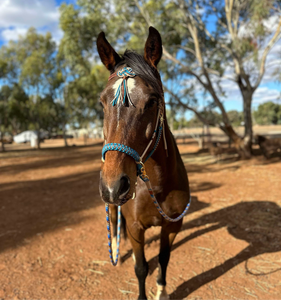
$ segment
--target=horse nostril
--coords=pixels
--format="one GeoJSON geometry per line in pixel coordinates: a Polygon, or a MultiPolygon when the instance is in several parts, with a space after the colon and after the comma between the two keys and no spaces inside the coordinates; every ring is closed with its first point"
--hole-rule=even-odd
{"type": "Polygon", "coordinates": [[[125,175],[121,177],[120,180],[119,194],[119,198],[121,198],[125,197],[128,193],[130,189],[130,180],[128,176],[126,175],[125,175]]]}

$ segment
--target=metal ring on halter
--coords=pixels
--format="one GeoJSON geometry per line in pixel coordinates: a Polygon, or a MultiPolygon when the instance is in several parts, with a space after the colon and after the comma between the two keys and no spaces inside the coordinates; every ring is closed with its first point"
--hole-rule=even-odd
{"type": "Polygon", "coordinates": [[[138,175],[141,176],[142,180],[146,179],[149,180],[149,178],[146,172],[144,164],[142,161],[136,161],[136,163],[139,167],[138,168],[140,174],[138,175]]]}

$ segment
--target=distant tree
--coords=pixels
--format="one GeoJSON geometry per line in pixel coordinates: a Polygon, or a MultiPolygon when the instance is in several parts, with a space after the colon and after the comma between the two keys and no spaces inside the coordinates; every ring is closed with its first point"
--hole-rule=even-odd
{"type": "MultiPolygon", "coordinates": [[[[0,94],[0,131],[2,148],[3,152],[5,149],[3,140],[4,134],[8,128],[10,124],[11,110],[11,101],[10,97],[13,89],[17,80],[17,60],[15,59],[16,55],[15,49],[15,44],[12,42],[10,42],[8,47],[3,45],[0,50],[0,79],[2,83],[0,94]]],[[[15,114],[12,115],[15,116],[15,114]]]]}
{"type": "Polygon", "coordinates": [[[50,33],[46,33],[46,35],[38,34],[34,28],[30,28],[25,36],[20,38],[17,44],[17,57],[20,67],[19,82],[24,88],[29,98],[28,108],[29,112],[29,118],[33,125],[33,126],[37,133],[37,147],[40,148],[40,130],[45,122],[46,118],[52,118],[50,112],[52,108],[48,95],[52,95],[57,78],[57,71],[55,58],[56,50],[56,45],[50,33]]]}
{"type": "MultiPolygon", "coordinates": [[[[198,111],[202,117],[203,118],[207,121],[207,125],[208,125],[208,123],[214,122],[218,124],[222,122],[222,119],[221,114],[216,111],[210,110],[206,110],[204,111],[198,111]]],[[[193,116],[188,122],[188,126],[191,127],[202,127],[202,124],[206,124],[205,122],[202,122],[200,118],[199,119],[197,115],[193,116]]]]}
{"type": "Polygon", "coordinates": [[[0,95],[0,134],[2,151],[5,151],[4,140],[4,134],[9,123],[9,108],[7,90],[6,86],[5,86],[1,88],[0,95]]]}
{"type": "Polygon", "coordinates": [[[240,112],[236,110],[231,110],[227,112],[228,117],[230,121],[233,126],[239,126],[243,125],[244,119],[244,117],[243,112],[240,112]]]}
{"type": "Polygon", "coordinates": [[[281,105],[274,103],[270,101],[259,105],[257,109],[253,112],[255,120],[256,120],[257,124],[262,125],[274,125],[281,124],[281,105]]]}
{"type": "Polygon", "coordinates": [[[26,105],[28,102],[28,97],[22,87],[17,84],[15,84],[11,87],[7,86],[2,86],[2,88],[6,88],[6,93],[8,101],[9,109],[9,124],[11,128],[10,132],[12,135],[17,134],[22,130],[26,130],[29,124],[28,119],[28,113],[26,105]]]}
{"type": "Polygon", "coordinates": [[[81,17],[79,10],[75,9],[73,5],[69,5],[63,4],[60,8],[61,13],[60,22],[60,26],[64,33],[63,37],[60,44],[57,57],[60,62],[64,84],[62,96],[63,102],[68,111],[70,123],[84,127],[88,127],[90,123],[94,122],[102,117],[102,109],[98,102],[99,96],[107,81],[108,74],[104,67],[97,65],[94,59],[94,53],[93,44],[94,38],[99,32],[99,25],[105,20],[100,18],[102,14],[97,13],[94,18],[81,17]]]}

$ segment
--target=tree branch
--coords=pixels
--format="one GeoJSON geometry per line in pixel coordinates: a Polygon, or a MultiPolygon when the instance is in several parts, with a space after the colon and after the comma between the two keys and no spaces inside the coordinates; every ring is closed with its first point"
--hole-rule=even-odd
{"type": "MultiPolygon", "coordinates": [[[[179,6],[182,11],[186,11],[188,15],[182,14],[185,20],[189,29],[191,35],[194,41],[196,57],[201,67],[207,81],[207,83],[203,82],[199,75],[195,74],[190,68],[186,66],[180,61],[174,57],[163,47],[163,54],[169,59],[178,64],[182,66],[185,71],[191,75],[195,76],[200,83],[211,95],[217,105],[221,111],[223,119],[225,126],[230,126],[230,122],[226,112],[222,103],[217,96],[211,81],[208,73],[204,65],[204,61],[203,60],[199,42],[197,29],[195,23],[195,21],[193,17],[188,11],[183,0],[178,0],[180,1],[179,6]]],[[[136,5],[146,21],[149,26],[153,26],[148,14],[145,13],[143,9],[139,4],[137,0],[134,0],[136,5]]],[[[230,0],[232,4],[233,6],[233,0],[230,0]]],[[[224,0],[227,1],[229,0],[224,0]]]]}
{"type": "Polygon", "coordinates": [[[190,48],[183,46],[179,45],[179,48],[188,52],[189,52],[195,56],[196,56],[196,54],[194,50],[190,48]]]}
{"type": "MultiPolygon", "coordinates": [[[[166,48],[163,45],[163,55],[168,59],[179,65],[189,74],[194,76],[200,83],[204,88],[207,88],[206,84],[203,82],[199,75],[198,75],[192,71],[189,67],[184,64],[179,60],[168,52],[166,48]]],[[[150,18],[139,4],[137,0],[134,0],[135,3],[140,12],[144,18],[146,22],[149,26],[153,26],[153,24],[150,19],[150,18]]]]}
{"type": "Polygon", "coordinates": [[[262,79],[265,72],[265,64],[267,56],[269,52],[274,45],[281,37],[281,16],[275,33],[264,50],[262,55],[261,60],[259,72],[259,76],[253,88],[255,90],[256,90],[260,83],[262,79]]]}
{"type": "Polygon", "coordinates": [[[234,40],[235,39],[232,25],[232,14],[233,4],[233,0],[225,0],[225,10],[227,22],[228,29],[230,34],[231,34],[232,40],[234,40]]]}
{"type": "Polygon", "coordinates": [[[166,87],[164,87],[164,90],[170,94],[178,103],[179,105],[188,110],[190,110],[195,113],[199,120],[203,123],[207,125],[214,126],[220,127],[219,126],[213,122],[208,120],[204,117],[194,108],[182,102],[179,96],[174,93],[166,87]]]}

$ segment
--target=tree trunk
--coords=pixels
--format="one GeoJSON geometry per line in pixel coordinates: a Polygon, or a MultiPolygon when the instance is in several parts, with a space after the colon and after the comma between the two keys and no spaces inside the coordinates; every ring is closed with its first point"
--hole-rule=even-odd
{"type": "Polygon", "coordinates": [[[40,130],[37,130],[37,149],[40,149],[40,130]]]}
{"type": "Polygon", "coordinates": [[[63,135],[65,146],[65,147],[69,147],[68,146],[66,135],[66,131],[65,124],[63,124],[63,135]]]}
{"type": "Polygon", "coordinates": [[[247,140],[242,138],[236,133],[231,125],[227,125],[223,130],[231,139],[232,140],[237,151],[241,159],[247,159],[251,158],[251,152],[249,146],[248,148],[247,140]]]}
{"type": "Polygon", "coordinates": [[[1,142],[1,146],[2,152],[5,152],[5,148],[3,136],[3,134],[0,130],[1,142]]]}
{"type": "MultiPolygon", "coordinates": [[[[235,147],[238,152],[239,156],[243,159],[249,159],[251,156],[251,148],[249,147],[249,143],[248,139],[244,137],[244,139],[240,137],[239,136],[234,130],[231,124],[230,123],[228,116],[223,105],[218,98],[216,93],[213,88],[212,84],[209,77],[207,75],[206,77],[208,81],[208,89],[214,100],[221,112],[223,120],[224,125],[220,128],[233,140],[235,147]]],[[[243,95],[243,101],[244,99],[244,93],[243,95]]]]}
{"type": "Polygon", "coordinates": [[[252,145],[253,134],[252,123],[252,113],[251,109],[252,99],[252,94],[246,93],[244,93],[243,98],[244,102],[243,100],[244,121],[244,129],[245,127],[244,136],[244,143],[250,153],[251,153],[252,145]]]}
{"type": "Polygon", "coordinates": [[[202,130],[202,149],[206,148],[205,147],[205,126],[203,123],[202,130]]]}

